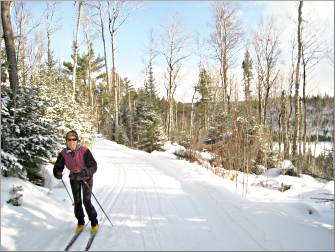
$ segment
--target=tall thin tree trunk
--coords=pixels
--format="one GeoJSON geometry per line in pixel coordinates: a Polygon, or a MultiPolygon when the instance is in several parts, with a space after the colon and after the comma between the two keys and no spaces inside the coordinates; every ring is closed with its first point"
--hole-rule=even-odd
{"type": "Polygon", "coordinates": [[[6,54],[7,55],[8,67],[10,86],[13,92],[12,99],[14,107],[15,109],[16,107],[16,98],[17,88],[19,85],[18,72],[16,56],[14,38],[11,21],[10,16],[11,1],[5,1],[1,2],[1,16],[2,20],[3,34],[5,42],[6,54]]]}
{"type": "MultiPolygon", "coordinates": [[[[286,120],[286,97],[284,89],[281,94],[281,109],[279,117],[279,132],[280,130],[279,137],[279,153],[281,153],[281,144],[283,143],[285,145],[287,141],[287,127],[286,120]]],[[[285,157],[285,147],[284,148],[284,159],[285,157]]]]}
{"type": "Polygon", "coordinates": [[[299,99],[299,128],[298,133],[299,131],[298,140],[298,151],[300,157],[302,154],[302,134],[303,120],[302,103],[302,99],[299,99]]]}
{"type": "Polygon", "coordinates": [[[56,9],[56,4],[55,2],[51,3],[52,2],[47,2],[46,5],[46,9],[44,18],[45,20],[46,25],[47,45],[47,58],[48,76],[49,80],[51,77],[51,72],[53,67],[54,61],[53,63],[53,58],[51,46],[51,41],[52,33],[53,33],[58,29],[55,27],[53,27],[54,16],[56,9]]]}
{"type": "Polygon", "coordinates": [[[106,45],[105,37],[104,24],[101,9],[101,3],[99,0],[99,13],[101,29],[101,32],[103,44],[104,58],[105,65],[106,81],[108,89],[109,90],[111,90],[109,76],[107,60],[106,45]]]}
{"type": "Polygon", "coordinates": [[[288,115],[286,119],[286,140],[284,143],[284,158],[286,159],[290,159],[291,147],[290,145],[291,141],[291,126],[290,122],[292,114],[292,92],[290,88],[290,91],[288,99],[289,107],[289,111],[288,115]]]}
{"type": "MultiPolygon", "coordinates": [[[[22,86],[26,86],[27,82],[27,68],[25,58],[26,45],[25,41],[22,45],[21,49],[21,53],[20,58],[17,62],[19,63],[20,62],[19,66],[21,66],[22,79],[21,84],[22,86]]],[[[19,55],[19,52],[18,53],[19,55]]]]}
{"type": "MultiPolygon", "coordinates": [[[[295,76],[295,94],[294,98],[295,116],[295,123],[293,135],[292,156],[292,158],[295,165],[297,161],[297,147],[299,131],[299,100],[300,72],[299,73],[301,56],[302,40],[301,35],[302,15],[302,11],[303,1],[299,1],[298,16],[298,29],[297,33],[298,45],[298,53],[295,76]]],[[[298,168],[300,172],[300,167],[298,167],[298,168]]]]}
{"type": "Polygon", "coordinates": [[[196,89],[194,89],[194,92],[192,98],[191,108],[190,123],[189,136],[190,140],[193,139],[193,129],[194,125],[193,127],[194,117],[194,98],[196,93],[196,89]]]}
{"type": "Polygon", "coordinates": [[[261,83],[259,79],[258,84],[257,90],[258,92],[258,111],[259,123],[262,123],[262,100],[261,83]]]}
{"type": "Polygon", "coordinates": [[[115,129],[116,131],[119,124],[119,113],[118,94],[118,87],[116,79],[115,59],[115,36],[114,27],[110,25],[111,44],[112,50],[112,75],[110,89],[110,95],[112,95],[112,87],[114,91],[114,117],[115,115],[114,121],[115,129]]]}
{"type": "Polygon", "coordinates": [[[50,31],[47,31],[47,60],[49,76],[50,76],[52,68],[52,61],[51,46],[51,35],[50,31]]]}
{"type": "Polygon", "coordinates": [[[264,101],[263,116],[263,125],[266,126],[267,124],[267,114],[266,116],[268,103],[270,89],[270,85],[269,87],[268,83],[265,91],[264,101]]]}
{"type": "MultiPolygon", "coordinates": [[[[178,125],[178,119],[179,121],[178,114],[178,104],[177,101],[174,107],[175,107],[174,117],[174,121],[175,129],[177,129],[178,125]]],[[[178,134],[178,132],[175,133],[178,134]]]]}
{"type": "Polygon", "coordinates": [[[304,47],[302,47],[302,51],[303,69],[303,99],[302,97],[303,105],[303,143],[303,154],[305,157],[306,151],[307,133],[307,113],[306,94],[306,64],[304,54],[304,47]]]}
{"type": "Polygon", "coordinates": [[[82,0],[79,0],[78,7],[77,23],[76,30],[76,34],[74,46],[74,58],[72,79],[73,87],[73,93],[72,98],[73,102],[75,101],[76,89],[76,71],[77,67],[78,49],[78,41],[80,25],[80,20],[82,4],[83,4],[82,0]]]}
{"type": "Polygon", "coordinates": [[[133,133],[133,111],[131,99],[131,89],[129,89],[128,92],[128,109],[131,116],[130,117],[130,123],[131,121],[130,125],[129,134],[130,146],[134,146],[133,133]]]}
{"type": "Polygon", "coordinates": [[[173,83],[172,76],[173,69],[174,68],[170,67],[169,78],[169,83],[168,100],[168,117],[167,121],[168,125],[168,131],[167,129],[168,135],[168,139],[171,140],[172,136],[173,120],[173,101],[172,88],[173,90],[172,84],[173,86],[172,81],[173,83]]]}
{"type": "Polygon", "coordinates": [[[292,50],[292,58],[291,65],[292,71],[290,76],[289,91],[288,100],[288,104],[289,108],[287,117],[286,118],[286,141],[284,141],[284,159],[290,159],[291,155],[291,140],[292,136],[291,127],[291,120],[293,107],[292,106],[292,91],[294,80],[294,67],[295,69],[294,62],[294,50],[292,50]]]}
{"type": "Polygon", "coordinates": [[[88,78],[89,94],[89,103],[92,109],[93,109],[93,92],[91,76],[92,68],[91,55],[92,57],[91,52],[91,45],[89,41],[88,50],[88,78]]]}
{"type": "Polygon", "coordinates": [[[87,105],[91,108],[92,114],[94,111],[94,105],[93,86],[93,81],[91,77],[92,71],[92,60],[94,53],[92,48],[92,44],[90,36],[90,29],[89,25],[91,25],[87,21],[88,16],[84,16],[83,26],[83,30],[87,47],[87,51],[88,67],[87,71],[88,71],[87,81],[88,83],[88,96],[87,105]],[[93,52],[93,56],[92,54],[93,52]]]}

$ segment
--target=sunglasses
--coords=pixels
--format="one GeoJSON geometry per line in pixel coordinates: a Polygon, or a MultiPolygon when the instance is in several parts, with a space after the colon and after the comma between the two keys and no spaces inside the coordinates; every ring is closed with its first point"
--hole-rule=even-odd
{"type": "Polygon", "coordinates": [[[77,139],[75,138],[71,139],[65,139],[68,141],[77,141],[77,139]]]}

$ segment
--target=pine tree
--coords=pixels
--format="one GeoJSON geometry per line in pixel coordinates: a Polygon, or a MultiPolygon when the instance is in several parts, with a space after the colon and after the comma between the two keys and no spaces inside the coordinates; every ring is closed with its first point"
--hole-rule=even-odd
{"type": "MultiPolygon", "coordinates": [[[[96,58],[92,47],[90,47],[90,52],[82,54],[83,55],[78,55],[77,63],[76,76],[76,100],[79,96],[83,98],[84,97],[86,103],[89,104],[89,92],[93,92],[93,90],[90,90],[90,83],[93,76],[95,80],[96,79],[101,79],[105,78],[105,73],[101,73],[102,68],[104,67],[103,63],[104,59],[99,56],[96,58]]],[[[64,69],[63,70],[64,73],[70,76],[73,72],[73,64],[70,62],[63,62],[64,69]]],[[[73,58],[73,55],[70,56],[73,58]]]]}

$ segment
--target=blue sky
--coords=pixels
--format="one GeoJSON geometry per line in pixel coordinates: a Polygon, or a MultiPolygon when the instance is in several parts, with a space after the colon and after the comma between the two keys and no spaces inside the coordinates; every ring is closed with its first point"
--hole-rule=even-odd
{"type": "MultiPolygon", "coordinates": [[[[185,28],[185,32],[193,37],[197,33],[205,39],[212,30],[213,25],[211,2],[207,1],[145,1],[141,3],[141,7],[132,13],[127,21],[119,30],[116,37],[116,62],[117,70],[123,77],[127,77],[136,88],[143,84],[143,70],[145,66],[143,62],[143,57],[145,57],[144,48],[148,43],[150,30],[153,29],[156,33],[156,39],[159,43],[159,35],[162,31],[162,27],[174,13],[178,13],[181,18],[181,25],[185,28]]],[[[290,26],[288,22],[294,22],[285,19],[288,12],[293,15],[296,11],[292,2],[286,3],[243,1],[239,2],[241,23],[245,33],[245,37],[251,38],[253,33],[257,28],[260,18],[266,14],[272,15],[277,15],[277,21],[281,22],[282,29],[290,26]]],[[[71,60],[70,56],[72,52],[72,42],[74,37],[76,22],[76,8],[73,1],[58,1],[58,10],[56,15],[61,19],[61,29],[54,34],[52,44],[55,57],[61,61],[67,60],[71,60]]],[[[197,80],[197,73],[199,58],[196,56],[194,43],[187,46],[186,50],[190,51],[191,55],[184,63],[185,68],[184,75],[180,82],[177,93],[177,98],[189,101],[192,94],[190,91],[197,80]]],[[[164,67],[162,60],[158,57],[156,66],[156,83],[162,95],[164,92],[164,87],[162,75],[157,72],[162,72],[164,67]]],[[[326,92],[333,94],[334,79],[333,75],[334,65],[332,65],[331,71],[332,78],[325,80],[320,80],[318,83],[325,84],[325,88],[319,88],[316,90],[322,93],[326,92]]],[[[32,1],[27,3],[36,17],[40,16],[45,5],[44,1],[32,1]]],[[[94,41],[94,47],[96,54],[103,55],[102,42],[99,35],[94,41]]],[[[106,32],[109,67],[111,63],[109,34],[106,32]]],[[[87,50],[82,36],[82,46],[80,49],[80,54],[87,50]]],[[[334,3],[328,2],[326,7],[334,7],[334,3]]],[[[326,13],[334,18],[334,13],[326,13]]],[[[240,62],[238,62],[236,68],[239,68],[240,62]]],[[[332,33],[328,36],[334,36],[332,28],[332,33]]],[[[288,44],[285,40],[282,45],[288,44]]],[[[241,80],[241,76],[238,76],[238,80],[241,80]]],[[[334,22],[332,22],[331,26],[334,27],[334,22]]],[[[314,12],[318,11],[313,7],[314,12]]],[[[244,53],[243,49],[240,53],[244,53]]]]}
{"type": "MultiPolygon", "coordinates": [[[[131,52],[131,55],[138,54],[138,49],[142,48],[147,43],[150,30],[153,29],[157,32],[161,32],[160,25],[166,23],[169,17],[177,12],[182,18],[182,24],[185,28],[186,32],[193,35],[197,32],[206,36],[210,31],[210,27],[212,24],[211,2],[207,1],[144,1],[142,7],[138,10],[132,13],[129,19],[119,30],[117,37],[118,50],[122,51],[122,55],[128,56],[131,52]]],[[[62,20],[62,28],[54,36],[56,43],[54,49],[57,56],[62,59],[68,59],[71,52],[71,47],[64,45],[71,45],[74,35],[76,12],[72,1],[59,1],[59,12],[63,14],[59,16],[62,20]]],[[[241,9],[248,18],[248,22],[244,23],[250,27],[254,27],[258,21],[262,10],[262,5],[256,5],[251,2],[242,2],[240,5],[241,9]]],[[[34,1],[30,4],[40,13],[40,7],[45,5],[39,1],[34,1]]],[[[101,41],[95,41],[96,50],[101,50],[101,41]]]]}

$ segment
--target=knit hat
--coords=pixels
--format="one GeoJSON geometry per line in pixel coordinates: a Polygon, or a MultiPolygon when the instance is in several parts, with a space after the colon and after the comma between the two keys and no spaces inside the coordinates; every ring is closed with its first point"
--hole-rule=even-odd
{"type": "Polygon", "coordinates": [[[79,139],[77,132],[74,130],[72,130],[68,132],[67,133],[65,137],[65,139],[74,138],[76,138],[78,141],[79,139]]]}

